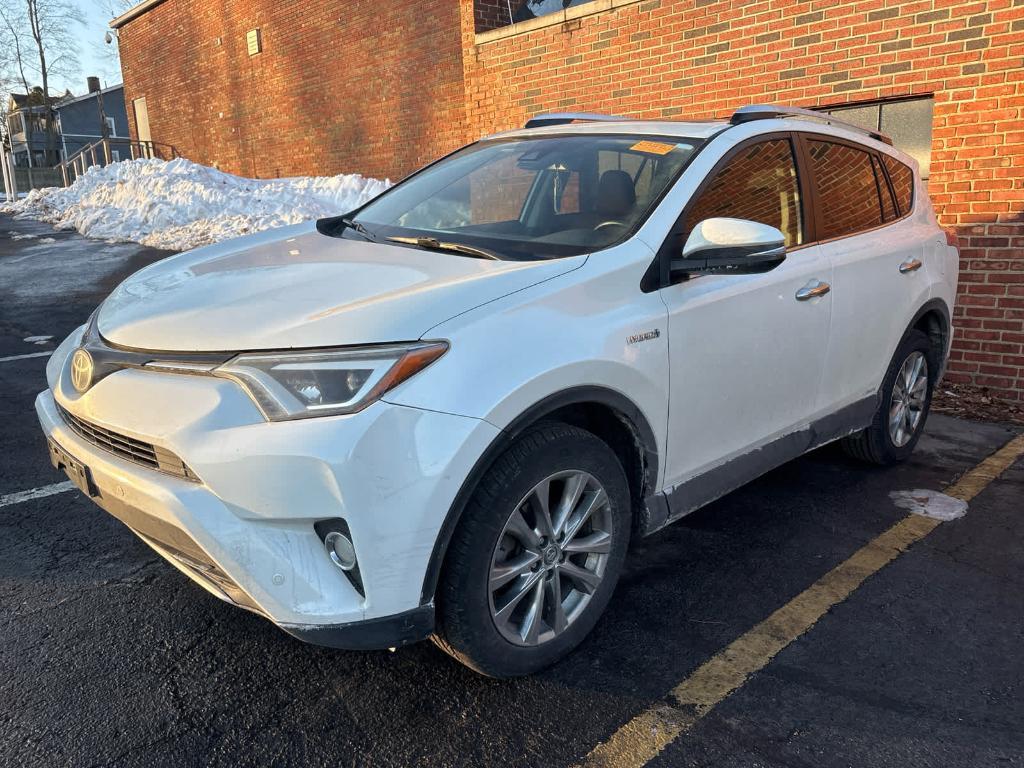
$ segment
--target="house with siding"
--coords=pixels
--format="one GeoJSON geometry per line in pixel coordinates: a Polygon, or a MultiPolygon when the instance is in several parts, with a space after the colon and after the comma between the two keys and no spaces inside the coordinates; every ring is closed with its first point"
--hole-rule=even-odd
{"type": "Polygon", "coordinates": [[[59,142],[55,142],[51,150],[47,148],[48,130],[55,117],[52,107],[64,97],[50,97],[50,110],[45,107],[41,90],[36,89],[27,94],[11,93],[9,97],[7,120],[7,134],[15,166],[20,168],[35,167],[51,167],[60,161],[59,142]]]}
{"type": "Polygon", "coordinates": [[[520,126],[536,112],[587,111],[655,119],[723,117],[745,103],[776,103],[840,113],[843,118],[886,133],[920,162],[941,224],[957,229],[962,247],[961,282],[949,379],[989,388],[1003,397],[1024,400],[1024,4],[1018,0],[980,0],[968,4],[934,0],[876,0],[823,4],[817,0],[432,0],[315,0],[306,3],[250,2],[213,4],[199,0],[146,0],[111,22],[119,37],[131,135],[173,144],[185,157],[240,174],[259,177],[356,172],[393,179],[483,134],[520,126]]]}
{"type": "MultiPolygon", "coordinates": [[[[85,95],[63,99],[55,107],[60,135],[60,147],[63,158],[70,158],[81,149],[105,138],[127,140],[129,133],[128,119],[124,99],[124,87],[120,84],[101,90],[98,78],[89,78],[89,90],[85,95]]],[[[115,162],[122,159],[123,148],[119,148],[118,142],[114,142],[110,157],[115,162]]]]}

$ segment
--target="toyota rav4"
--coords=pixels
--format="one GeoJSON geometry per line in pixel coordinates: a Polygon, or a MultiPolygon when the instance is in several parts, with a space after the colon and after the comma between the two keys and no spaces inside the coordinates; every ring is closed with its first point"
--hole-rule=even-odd
{"type": "Polygon", "coordinates": [[[262,615],[301,640],[352,650],[394,647],[428,638],[479,672],[502,677],[530,673],[564,656],[590,632],[612,597],[632,537],[650,534],[788,460],[837,439],[856,457],[879,465],[900,462],[915,449],[948,354],[958,263],[955,236],[940,229],[914,161],[883,136],[804,110],[751,105],[720,122],[643,122],[588,115],[546,115],[518,130],[485,138],[428,166],[356,210],[335,218],[260,233],[170,257],[127,278],[53,355],[36,405],[54,464],[167,560],[216,596],[262,615]]]}

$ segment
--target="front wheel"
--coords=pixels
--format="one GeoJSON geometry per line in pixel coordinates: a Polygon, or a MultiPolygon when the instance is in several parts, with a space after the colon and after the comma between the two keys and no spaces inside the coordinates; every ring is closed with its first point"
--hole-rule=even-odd
{"type": "Polygon", "coordinates": [[[863,431],[844,439],[842,444],[847,453],[860,460],[880,465],[890,465],[904,461],[911,455],[922,433],[929,412],[938,364],[935,351],[927,335],[917,330],[911,330],[904,338],[892,360],[883,382],[878,410],[871,425],[863,431]]]}
{"type": "Polygon", "coordinates": [[[532,673],[562,658],[586,637],[607,605],[621,571],[630,534],[630,498],[624,471],[610,448],[593,434],[572,426],[552,423],[533,428],[516,441],[486,473],[467,507],[448,551],[438,595],[439,630],[435,642],[459,660],[487,676],[506,677],[532,673]]]}

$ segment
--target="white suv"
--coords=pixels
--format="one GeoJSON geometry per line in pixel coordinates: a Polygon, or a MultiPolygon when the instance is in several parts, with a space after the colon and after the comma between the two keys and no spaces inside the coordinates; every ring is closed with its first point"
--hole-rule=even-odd
{"type": "Polygon", "coordinates": [[[37,407],[54,464],[169,561],[218,597],[261,614],[303,641],[350,649],[394,647],[431,637],[459,659],[487,675],[531,673],[564,655],[587,635],[609,602],[632,536],[649,534],[808,449],[842,438],[854,456],[882,464],[904,460],[914,448],[947,356],[958,267],[955,239],[939,227],[913,160],[879,136],[813,112],[747,106],[726,122],[640,122],[589,115],[544,116],[523,129],[486,138],[432,164],[347,216],[258,234],[171,257],[128,278],[52,356],[37,407]]]}

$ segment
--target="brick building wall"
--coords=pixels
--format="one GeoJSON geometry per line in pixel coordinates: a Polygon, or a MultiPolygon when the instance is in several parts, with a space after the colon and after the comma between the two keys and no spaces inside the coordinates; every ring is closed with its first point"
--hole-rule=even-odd
{"type": "Polygon", "coordinates": [[[934,98],[929,190],[943,225],[956,227],[961,239],[962,271],[950,380],[990,387],[1005,397],[1024,400],[1024,0],[863,0],[842,3],[819,0],[597,0],[510,27],[502,27],[501,0],[426,0],[417,3],[326,0],[301,4],[258,1],[212,4],[197,0],[168,0],[123,26],[121,42],[127,101],[146,95],[154,139],[177,145],[192,159],[251,176],[352,172],[395,178],[474,137],[520,125],[535,112],[575,110],[598,111],[648,118],[722,117],[744,103],[769,102],[815,107],[915,96],[934,98]],[[246,55],[245,32],[260,27],[265,51],[253,58],[246,55]]]}
{"type": "Polygon", "coordinates": [[[371,176],[394,178],[463,143],[465,112],[459,6],[450,0],[423,0],[413,3],[366,0],[322,0],[312,3],[284,3],[266,0],[214,4],[203,0],[167,0],[124,25],[119,32],[122,64],[133,134],[137,136],[132,101],[145,96],[153,140],[175,145],[192,160],[251,177],[331,174],[355,170],[371,176]],[[246,33],[259,28],[263,52],[253,56],[248,55],[246,33]]]}

